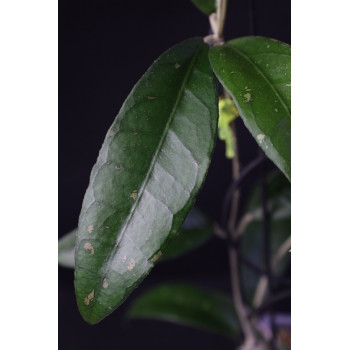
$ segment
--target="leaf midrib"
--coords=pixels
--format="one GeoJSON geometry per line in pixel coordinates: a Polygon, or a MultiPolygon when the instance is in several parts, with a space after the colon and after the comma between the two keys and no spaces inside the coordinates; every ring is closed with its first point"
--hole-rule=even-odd
{"type": "Polygon", "coordinates": [[[231,44],[229,47],[232,49],[254,67],[258,74],[266,81],[270,88],[271,88],[278,98],[286,111],[289,118],[291,119],[291,115],[289,110],[286,104],[279,93],[275,88],[272,83],[269,79],[264,73],[252,60],[252,59],[239,49],[231,44]]]}
{"type": "MultiPolygon", "coordinates": [[[[154,168],[163,145],[166,137],[169,131],[170,125],[174,117],[177,108],[179,104],[194,65],[200,52],[203,47],[199,47],[196,53],[194,54],[184,78],[183,82],[180,87],[179,91],[172,110],[170,114],[169,119],[165,126],[163,134],[161,138],[158,146],[152,158],[152,160],[144,181],[141,186],[139,191],[140,195],[137,196],[136,200],[131,209],[130,213],[120,231],[116,244],[110,254],[107,264],[103,264],[108,267],[102,276],[98,289],[96,291],[95,300],[96,302],[98,298],[102,289],[101,286],[104,279],[109,273],[111,264],[110,264],[126,231],[144,192],[154,168]]],[[[93,305],[89,311],[90,316],[94,309],[94,306],[93,305]]]]}

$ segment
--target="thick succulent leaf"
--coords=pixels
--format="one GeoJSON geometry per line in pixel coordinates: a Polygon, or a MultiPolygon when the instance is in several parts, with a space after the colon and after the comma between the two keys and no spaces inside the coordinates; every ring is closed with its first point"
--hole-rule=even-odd
{"type": "Polygon", "coordinates": [[[132,90],[107,134],[91,174],[90,183],[85,196],[80,217],[76,254],[75,285],[78,307],[84,319],[91,324],[97,323],[114,310],[147,275],[160,255],[163,246],[180,228],[204,180],[208,168],[216,137],[218,115],[216,85],[208,59],[208,47],[199,37],[182,42],[159,57],[132,90]]]}
{"type": "Polygon", "coordinates": [[[291,147],[290,143],[291,131],[291,50],[289,45],[275,40],[261,37],[245,37],[230,41],[224,45],[211,48],[209,56],[212,67],[216,75],[222,84],[230,93],[236,105],[245,124],[261,148],[285,175],[290,181],[291,171],[291,147]]]}
{"type": "MultiPolygon", "coordinates": [[[[176,236],[174,236],[166,246],[161,255],[159,251],[160,259],[159,261],[163,261],[176,258],[196,248],[204,243],[212,236],[213,228],[212,222],[197,208],[192,208],[185,220],[181,228],[176,236]]],[[[78,229],[75,229],[58,240],[58,262],[61,266],[74,269],[75,265],[75,245],[78,229]]]]}
{"type": "Polygon", "coordinates": [[[203,290],[193,286],[184,284],[169,283],[158,286],[147,292],[134,301],[127,313],[128,318],[150,318],[191,326],[231,337],[235,337],[239,331],[239,326],[233,305],[230,299],[220,294],[203,290]]]}
{"type": "Polygon", "coordinates": [[[75,257],[75,252],[74,252],[77,233],[78,229],[75,229],[65,235],[58,240],[58,264],[64,267],[70,268],[74,268],[75,266],[74,255],[75,257]]]}
{"type": "Polygon", "coordinates": [[[216,12],[216,0],[191,0],[194,5],[201,11],[202,11],[204,14],[209,15],[212,13],[216,12]]]}

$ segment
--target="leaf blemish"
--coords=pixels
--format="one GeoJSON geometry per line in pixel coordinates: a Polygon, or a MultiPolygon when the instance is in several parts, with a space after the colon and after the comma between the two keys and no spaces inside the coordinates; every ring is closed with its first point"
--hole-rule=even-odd
{"type": "Polygon", "coordinates": [[[154,263],[159,260],[159,259],[162,255],[162,251],[160,251],[154,255],[150,260],[150,261],[154,263]]]}
{"type": "Polygon", "coordinates": [[[124,255],[122,259],[122,262],[125,262],[127,258],[125,255],[124,255]]]}
{"type": "Polygon", "coordinates": [[[84,297],[84,301],[85,305],[89,305],[90,301],[93,300],[94,296],[94,290],[91,290],[93,291],[89,294],[88,295],[85,299],[84,297]]]}
{"type": "Polygon", "coordinates": [[[153,96],[147,96],[148,100],[153,100],[157,98],[153,96]]]}
{"type": "Polygon", "coordinates": [[[249,92],[243,95],[245,98],[246,99],[242,102],[246,103],[252,101],[252,97],[250,93],[249,92]]]}
{"type": "Polygon", "coordinates": [[[133,268],[134,268],[136,263],[134,259],[132,257],[130,261],[130,262],[127,268],[129,271],[133,270],[133,268]]]}
{"type": "Polygon", "coordinates": [[[180,68],[182,66],[178,63],[176,63],[175,66],[176,69],[180,68]]]}
{"type": "Polygon", "coordinates": [[[103,281],[103,282],[102,286],[105,290],[109,285],[106,280],[106,277],[103,281]]]}
{"type": "Polygon", "coordinates": [[[257,136],[258,141],[260,144],[264,141],[265,135],[264,134],[260,134],[258,135],[257,136]]]}
{"type": "Polygon", "coordinates": [[[86,242],[84,245],[84,248],[85,250],[90,252],[90,255],[94,255],[94,249],[90,242],[86,242]]]}
{"type": "Polygon", "coordinates": [[[134,190],[130,196],[130,198],[131,198],[135,201],[137,197],[137,190],[134,190]]]}
{"type": "Polygon", "coordinates": [[[115,135],[115,131],[112,129],[111,128],[108,134],[109,137],[111,137],[115,135]]]}
{"type": "Polygon", "coordinates": [[[199,162],[195,162],[197,167],[200,168],[201,167],[201,163],[199,162]]]}
{"type": "Polygon", "coordinates": [[[91,234],[94,228],[94,226],[93,225],[89,225],[88,228],[88,232],[91,234]]]}
{"type": "Polygon", "coordinates": [[[245,86],[245,90],[248,92],[252,90],[249,88],[247,87],[249,86],[245,86]]]}
{"type": "Polygon", "coordinates": [[[276,112],[278,112],[278,109],[276,108],[273,110],[276,112]]]}

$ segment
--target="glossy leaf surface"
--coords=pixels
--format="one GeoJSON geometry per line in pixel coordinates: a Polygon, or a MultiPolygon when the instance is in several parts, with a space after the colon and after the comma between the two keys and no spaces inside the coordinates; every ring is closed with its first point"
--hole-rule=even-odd
{"type": "Polygon", "coordinates": [[[201,11],[202,11],[204,14],[209,15],[212,13],[216,12],[216,0],[191,0],[194,5],[201,11]]]}
{"type": "Polygon", "coordinates": [[[264,152],[290,180],[291,172],[291,147],[290,143],[291,131],[291,51],[290,46],[278,41],[261,37],[245,37],[230,41],[224,45],[211,48],[209,58],[214,71],[221,83],[230,93],[246,126],[264,152]]]}
{"type": "Polygon", "coordinates": [[[187,40],[172,48],[159,57],[132,90],[107,134],[90,177],[90,183],[85,196],[79,221],[79,229],[76,250],[75,287],[78,306],[83,318],[91,324],[97,323],[114,310],[147,275],[160,255],[163,246],[180,228],[199,191],[206,174],[215,142],[218,118],[216,84],[208,59],[208,46],[199,38],[187,40]]]}
{"type": "Polygon", "coordinates": [[[58,244],[58,264],[64,267],[70,268],[74,268],[75,266],[75,259],[74,261],[75,252],[74,252],[77,233],[79,231],[76,229],[68,233],[64,236],[59,239],[58,244]]]}
{"type": "Polygon", "coordinates": [[[231,337],[237,336],[239,327],[233,305],[229,298],[220,294],[203,290],[193,286],[184,284],[168,283],[157,287],[147,292],[137,299],[131,306],[127,314],[129,318],[150,318],[191,326],[231,337]]]}
{"type": "MultiPolygon", "coordinates": [[[[212,235],[213,230],[212,223],[203,213],[196,208],[192,208],[176,236],[174,236],[166,246],[159,260],[162,261],[176,258],[196,248],[208,240],[212,235]]],[[[75,265],[75,242],[78,229],[75,229],[58,240],[58,262],[61,266],[74,269],[75,265]]]]}

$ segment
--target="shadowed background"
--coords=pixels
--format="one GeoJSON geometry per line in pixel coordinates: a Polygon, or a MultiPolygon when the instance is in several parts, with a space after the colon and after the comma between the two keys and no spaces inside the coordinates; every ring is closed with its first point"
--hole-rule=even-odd
{"type": "MultiPolygon", "coordinates": [[[[88,184],[91,169],[97,158],[98,152],[108,129],[133,86],[158,56],[170,47],[190,37],[208,35],[209,25],[207,17],[197,10],[190,0],[156,1],[103,1],[59,0],[59,233],[60,237],[77,226],[82,200],[88,184]]],[[[86,324],[80,316],[76,305],[73,284],[73,271],[59,267],[59,349],[99,349],[103,347],[130,349],[191,349],[195,346],[202,349],[233,349],[231,340],[190,328],[156,321],[140,321],[124,322],[123,315],[130,301],[145,290],[163,281],[182,281],[230,293],[228,261],[225,242],[213,238],[197,250],[177,260],[157,265],[142,284],[120,308],[98,325],[92,326],[86,324]]],[[[206,181],[196,203],[212,220],[219,220],[222,202],[231,178],[231,162],[225,158],[225,145],[218,139],[206,181]]],[[[290,43],[290,1],[258,0],[255,7],[256,28],[257,34],[290,43]]],[[[249,19],[249,0],[229,0],[225,31],[225,40],[251,34],[249,19]]],[[[241,163],[246,164],[257,155],[257,145],[239,120],[237,128],[241,163]]],[[[249,179],[242,190],[244,199],[250,184],[249,179]]],[[[289,311],[289,303],[280,304],[280,310],[289,311]]]]}

